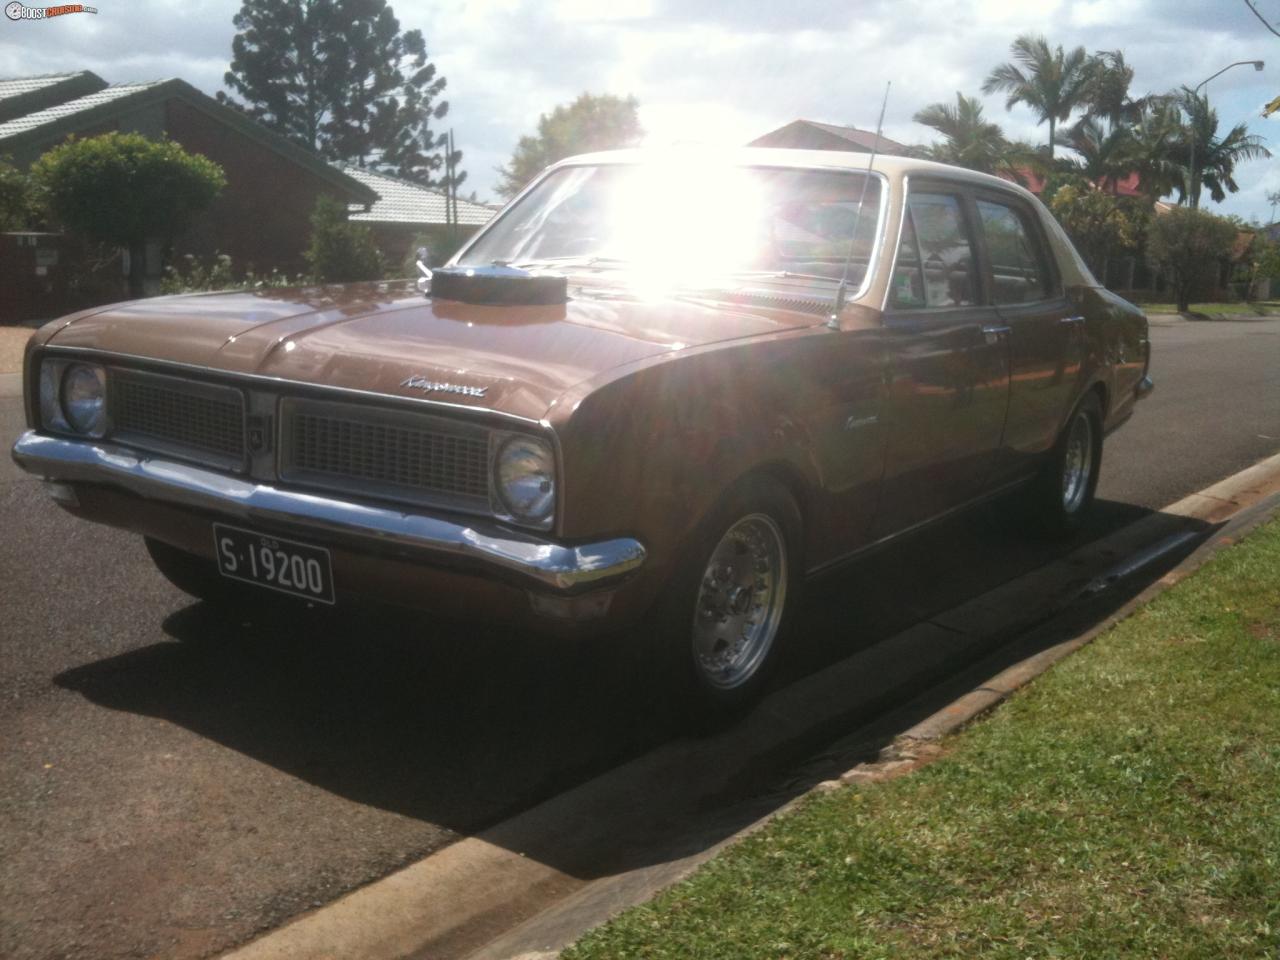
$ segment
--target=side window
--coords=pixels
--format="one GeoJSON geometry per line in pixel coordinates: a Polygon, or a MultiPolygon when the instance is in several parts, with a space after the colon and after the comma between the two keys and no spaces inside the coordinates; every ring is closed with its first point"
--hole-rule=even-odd
{"type": "Polygon", "coordinates": [[[1018,211],[1002,203],[979,199],[977,206],[984,236],[991,260],[994,285],[994,299],[997,304],[1014,304],[1042,300],[1052,296],[1053,285],[1044,250],[1037,232],[1030,228],[1018,211]]]}
{"type": "Polygon", "coordinates": [[[948,194],[912,193],[909,197],[900,246],[892,280],[891,305],[902,308],[969,306],[978,303],[978,288],[973,247],[957,197],[948,194]]]}
{"type": "Polygon", "coordinates": [[[904,212],[904,220],[901,232],[901,239],[892,276],[891,305],[901,309],[919,308],[926,305],[924,284],[919,257],[919,249],[910,208],[904,212]]]}

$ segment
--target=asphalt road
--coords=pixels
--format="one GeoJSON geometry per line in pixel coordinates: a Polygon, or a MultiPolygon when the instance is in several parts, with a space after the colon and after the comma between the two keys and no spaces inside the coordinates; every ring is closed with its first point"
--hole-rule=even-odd
{"type": "MultiPolygon", "coordinates": [[[[388,612],[344,611],[317,617],[281,604],[227,618],[179,593],[154,573],[139,538],[68,518],[5,459],[0,466],[0,956],[11,958],[199,957],[218,952],[671,737],[653,700],[615,651],[618,637],[573,646],[388,612]]],[[[1181,323],[1153,328],[1157,390],[1127,426],[1108,440],[1097,518],[1084,538],[1101,535],[1280,450],[1280,320],[1250,323],[1181,323]]],[[[1023,542],[996,506],[956,521],[832,577],[810,595],[811,639],[793,654],[787,670],[794,676],[865,646],[1067,551],[1023,542]]],[[[18,400],[0,400],[0,438],[7,446],[22,426],[18,400]]]]}

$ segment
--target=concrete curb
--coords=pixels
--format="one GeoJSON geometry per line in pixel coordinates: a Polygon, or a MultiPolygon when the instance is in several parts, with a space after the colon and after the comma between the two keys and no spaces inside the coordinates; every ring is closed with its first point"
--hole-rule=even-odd
{"type": "Polygon", "coordinates": [[[1248,322],[1264,322],[1280,320],[1280,314],[1259,315],[1255,314],[1203,314],[1192,311],[1186,314],[1177,314],[1155,313],[1147,314],[1149,323],[1156,325],[1172,325],[1180,323],[1248,322]]]}
{"type": "Polygon", "coordinates": [[[818,776],[786,791],[776,788],[780,757],[811,756],[846,730],[856,731],[822,752],[827,759],[875,757],[877,745],[889,743],[874,764],[831,764],[847,781],[899,775],[932,759],[931,742],[969,722],[1170,584],[1172,573],[1100,623],[1095,611],[1089,630],[1008,667],[1010,645],[1080,608],[1115,599],[1107,592],[1144,566],[1188,552],[1188,533],[1248,513],[1257,523],[1280,498],[1280,454],[1067,556],[928,620],[778,692],[738,726],[708,740],[673,742],[319,909],[223,956],[239,960],[357,956],[369,960],[407,956],[503,960],[551,956],[588,930],[675,882],[750,831],[786,811],[818,776]],[[907,702],[929,678],[944,678],[960,698],[922,721],[918,701],[907,702]]]}
{"type": "Polygon", "coordinates": [[[961,730],[990,711],[1058,663],[1089,644],[1168,589],[1195,572],[1222,549],[1232,545],[1280,511],[1280,495],[1274,494],[1267,500],[1243,510],[1207,541],[1157,581],[1139,593],[1115,612],[1075,637],[1045,649],[994,675],[977,687],[895,737],[892,743],[881,750],[877,760],[856,764],[835,779],[820,784],[814,789],[832,789],[842,784],[887,780],[925,765],[941,755],[936,742],[961,730]]]}

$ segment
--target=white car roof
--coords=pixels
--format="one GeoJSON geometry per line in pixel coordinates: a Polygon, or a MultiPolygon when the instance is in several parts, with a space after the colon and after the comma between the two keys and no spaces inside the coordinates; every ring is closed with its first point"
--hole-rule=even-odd
{"type": "Polygon", "coordinates": [[[1034,194],[1014,182],[968,169],[917,158],[883,154],[870,155],[864,152],[795,149],[787,148],[677,146],[666,148],[643,148],[603,151],[566,158],[547,169],[575,165],[632,164],[655,162],[678,162],[682,160],[721,163],[734,166],[764,166],[863,171],[870,169],[885,176],[896,186],[911,176],[937,177],[1013,193],[1028,201],[1039,215],[1067,286],[1095,286],[1099,284],[1052,213],[1034,194]]]}

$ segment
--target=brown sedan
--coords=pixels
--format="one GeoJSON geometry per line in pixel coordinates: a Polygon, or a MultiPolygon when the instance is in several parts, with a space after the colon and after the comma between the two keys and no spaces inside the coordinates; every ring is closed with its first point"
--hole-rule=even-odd
{"type": "Polygon", "coordinates": [[[642,632],[674,692],[706,711],[734,709],[757,695],[788,629],[803,580],[960,509],[1019,487],[1034,521],[1049,532],[1074,528],[1094,498],[1104,438],[1151,388],[1146,318],[1096,283],[1051,215],[1027,191],[995,178],[921,161],[843,153],[755,149],[720,154],[619,152],[574,158],[549,169],[443,268],[419,282],[166,297],[100,308],[47,324],[30,344],[25,367],[28,430],[12,453],[72,513],[142,533],[161,573],[195,596],[227,603],[264,588],[323,604],[367,598],[548,628],[602,631],[651,615],[660,629],[642,632]]]}

